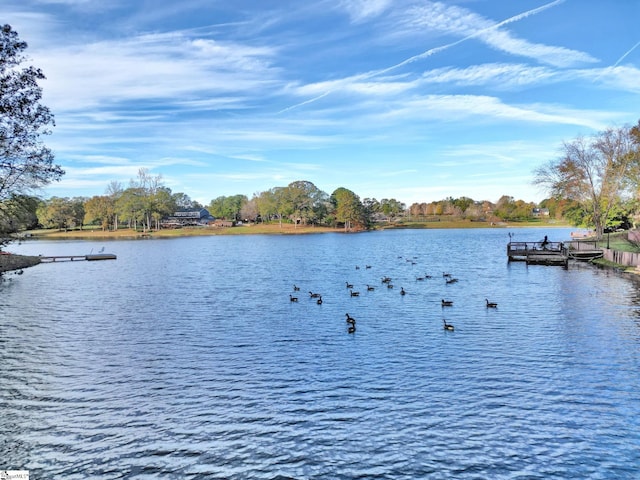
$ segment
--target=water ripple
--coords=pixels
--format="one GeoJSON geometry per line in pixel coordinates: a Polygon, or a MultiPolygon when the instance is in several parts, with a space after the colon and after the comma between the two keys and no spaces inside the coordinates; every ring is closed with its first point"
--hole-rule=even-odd
{"type": "MultiPolygon", "coordinates": [[[[29,270],[11,283],[0,285],[0,411],[0,468],[29,469],[34,477],[151,479],[420,478],[558,479],[563,478],[633,478],[640,463],[640,291],[632,280],[577,265],[568,270],[505,263],[503,231],[431,231],[295,237],[199,238],[141,242],[116,242],[118,261],[44,265],[29,270]],[[456,255],[451,244],[478,254],[474,261],[456,255]],[[347,334],[346,312],[357,318],[357,333],[347,334]],[[293,283],[302,287],[299,303],[288,302],[293,283]],[[447,286],[440,274],[452,271],[460,282],[447,286]],[[362,295],[351,298],[344,282],[354,282],[362,295]],[[323,293],[322,306],[308,297],[307,290],[323,293]],[[391,275],[396,288],[387,290],[380,279],[391,275]],[[498,309],[485,308],[486,297],[499,302],[498,309]],[[443,331],[442,319],[455,325],[455,332],[443,331]],[[440,307],[442,297],[455,301],[452,308],[440,307]],[[427,272],[434,278],[417,281],[427,272]]],[[[83,242],[48,243],[21,246],[63,255],[88,250],[83,242]]],[[[533,239],[547,234],[531,230],[533,239]]]]}

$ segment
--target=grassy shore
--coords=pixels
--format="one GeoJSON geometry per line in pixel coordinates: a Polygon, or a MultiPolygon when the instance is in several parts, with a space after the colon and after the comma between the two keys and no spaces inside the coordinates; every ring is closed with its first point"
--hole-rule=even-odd
{"type": "MultiPolygon", "coordinates": [[[[211,235],[242,235],[253,234],[284,235],[330,233],[345,233],[344,228],[335,228],[316,226],[303,226],[286,223],[271,223],[267,224],[252,224],[230,227],[190,227],[175,229],[164,229],[157,231],[138,231],[131,229],[119,229],[115,231],[104,231],[99,228],[85,227],[81,229],[64,231],[56,230],[34,230],[26,233],[31,237],[41,238],[90,239],[142,238],[147,237],[157,238],[211,235]]],[[[444,229],[467,228],[507,228],[540,227],[545,228],[568,227],[569,225],[561,223],[537,222],[528,222],[508,223],[474,222],[467,220],[444,220],[435,222],[398,222],[377,225],[374,230],[399,229],[444,229]]]]}

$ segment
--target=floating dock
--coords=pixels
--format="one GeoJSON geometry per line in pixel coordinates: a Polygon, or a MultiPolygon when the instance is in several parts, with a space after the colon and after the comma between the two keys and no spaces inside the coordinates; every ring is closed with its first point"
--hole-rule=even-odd
{"type": "Polygon", "coordinates": [[[74,255],[50,256],[39,256],[41,263],[47,263],[67,261],[85,261],[108,260],[114,260],[118,258],[115,254],[103,253],[96,253],[98,254],[74,255]]]}

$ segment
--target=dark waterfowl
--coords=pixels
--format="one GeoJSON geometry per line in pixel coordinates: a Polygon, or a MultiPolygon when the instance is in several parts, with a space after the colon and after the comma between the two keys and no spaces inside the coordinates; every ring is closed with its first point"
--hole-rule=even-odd
{"type": "Polygon", "coordinates": [[[442,299],[441,301],[441,305],[444,307],[445,306],[453,306],[453,301],[449,300],[442,299]]]}
{"type": "Polygon", "coordinates": [[[356,329],[355,322],[356,324],[356,320],[347,313],[346,316],[346,323],[350,324],[349,325],[348,329],[348,333],[355,333],[356,329]]]}
{"type": "Polygon", "coordinates": [[[454,331],[454,326],[452,324],[448,324],[444,318],[443,320],[444,326],[444,330],[453,331],[454,331]]]}
{"type": "Polygon", "coordinates": [[[485,299],[486,301],[486,307],[489,308],[497,308],[498,304],[495,302],[491,302],[487,299],[485,299]]]}
{"type": "Polygon", "coordinates": [[[289,295],[290,297],[290,301],[293,302],[298,302],[298,297],[295,297],[291,295],[289,295]]]}

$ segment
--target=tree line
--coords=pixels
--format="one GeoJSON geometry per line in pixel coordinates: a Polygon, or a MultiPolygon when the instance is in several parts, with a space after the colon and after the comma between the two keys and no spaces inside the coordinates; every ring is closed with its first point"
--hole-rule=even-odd
{"type": "Polygon", "coordinates": [[[140,169],[137,178],[131,180],[128,187],[124,188],[117,182],[110,183],[105,194],[100,196],[67,198],[53,197],[47,200],[35,200],[35,215],[31,217],[35,223],[46,228],[69,229],[84,226],[95,226],[107,231],[122,227],[146,230],[161,228],[162,220],[172,216],[177,211],[206,209],[214,217],[230,221],[284,223],[306,226],[326,226],[348,230],[365,230],[380,222],[392,222],[398,219],[417,221],[428,221],[445,217],[481,221],[529,221],[535,214],[536,204],[504,195],[495,204],[488,201],[476,201],[468,197],[455,198],[451,197],[430,203],[414,203],[408,209],[404,203],[393,198],[389,199],[361,198],[351,190],[341,187],[329,194],[320,189],[311,182],[304,180],[293,182],[286,186],[272,188],[255,194],[250,198],[245,195],[218,196],[205,205],[193,200],[185,193],[172,193],[171,189],[163,185],[162,176],[152,176],[147,169],[140,169]]]}
{"type": "Polygon", "coordinates": [[[206,207],[183,193],[174,193],[164,185],[160,175],[152,176],[147,169],[140,169],[137,178],[131,180],[127,189],[117,182],[110,183],[105,194],[88,198],[84,197],[63,198],[55,197],[45,200],[34,199],[33,214],[29,216],[32,226],[38,224],[46,228],[69,229],[92,225],[107,230],[123,227],[145,230],[160,229],[163,220],[179,211],[206,209],[213,217],[233,221],[290,223],[296,225],[344,226],[346,230],[366,230],[380,215],[390,219],[405,214],[406,205],[395,199],[362,199],[352,191],[342,186],[329,195],[308,181],[295,181],[284,187],[277,187],[255,194],[250,198],[243,194],[215,197],[206,207]]]}

